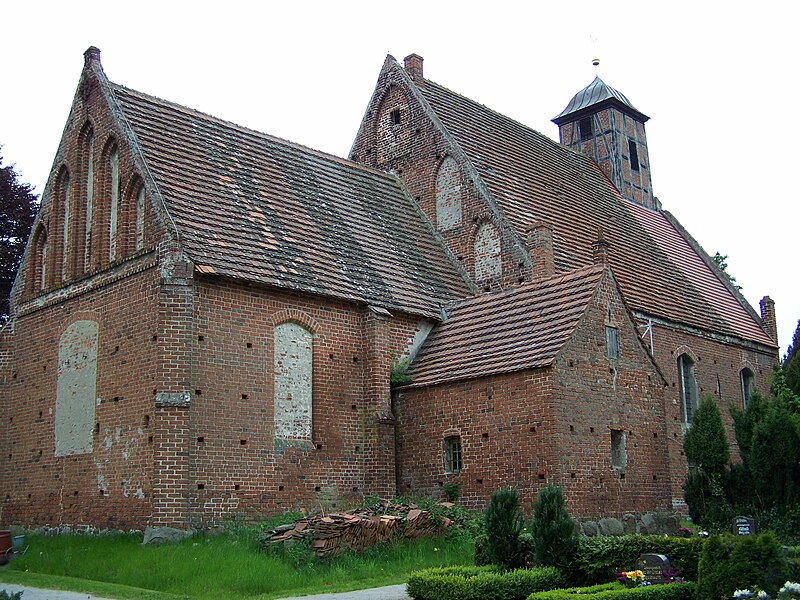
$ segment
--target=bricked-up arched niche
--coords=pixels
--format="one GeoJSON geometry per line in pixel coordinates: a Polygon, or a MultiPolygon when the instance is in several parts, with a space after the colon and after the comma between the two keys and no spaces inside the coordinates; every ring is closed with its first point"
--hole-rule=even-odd
{"type": "Polygon", "coordinates": [[[44,290],[50,281],[50,274],[48,271],[48,236],[46,228],[40,223],[37,227],[33,235],[32,242],[32,254],[29,261],[29,271],[27,281],[28,292],[33,292],[44,290]]]}
{"type": "Polygon", "coordinates": [[[274,331],[274,412],[275,434],[276,439],[299,440],[311,440],[312,424],[313,333],[297,322],[289,321],[276,325],[274,331]]]}
{"type": "Polygon", "coordinates": [[[102,199],[102,206],[100,223],[103,234],[101,248],[97,255],[98,267],[105,262],[113,262],[117,257],[117,234],[119,227],[120,198],[119,159],[118,147],[115,140],[111,137],[106,143],[102,155],[100,176],[102,188],[99,192],[102,199]]]}
{"type": "Polygon", "coordinates": [[[755,389],[755,378],[753,370],[747,367],[740,369],[740,383],[742,403],[743,410],[747,406],[755,389]]]}
{"type": "Polygon", "coordinates": [[[698,407],[698,390],[695,372],[695,362],[688,354],[684,353],[679,356],[677,360],[679,382],[680,388],[680,398],[681,422],[686,425],[691,424],[693,412],[698,407]]]}
{"type": "Polygon", "coordinates": [[[448,156],[442,162],[437,173],[435,186],[436,200],[436,219],[438,228],[445,231],[461,225],[462,219],[463,186],[460,170],[457,163],[452,157],[448,156]]]}
{"type": "Polygon", "coordinates": [[[70,179],[69,172],[66,166],[62,166],[56,179],[54,194],[53,214],[55,218],[51,223],[54,239],[51,251],[55,254],[53,262],[53,274],[54,282],[58,284],[67,279],[68,260],[70,239],[70,207],[69,203],[70,189],[70,179]],[[57,249],[57,246],[59,232],[61,236],[61,244],[57,249]],[[56,228],[60,222],[60,233],[56,228]]]}
{"type": "Polygon", "coordinates": [[[59,345],[55,416],[55,456],[62,456],[92,452],[92,438],[95,415],[98,334],[98,325],[95,321],[85,320],[78,320],[69,325],[60,337],[59,345]]]}
{"type": "Polygon", "coordinates": [[[494,224],[489,221],[484,221],[479,226],[476,232],[474,245],[475,263],[475,279],[477,283],[486,282],[499,278],[502,272],[501,242],[500,235],[494,224]]]}
{"type": "Polygon", "coordinates": [[[94,187],[95,165],[95,148],[93,127],[87,123],[82,129],[79,137],[80,191],[80,199],[79,234],[74,241],[75,255],[75,275],[88,271],[91,267],[92,237],[92,230],[94,215],[94,187]]]}
{"type": "Polygon", "coordinates": [[[377,163],[381,163],[395,159],[408,154],[411,150],[411,117],[408,100],[402,90],[395,86],[390,86],[386,92],[379,106],[376,122],[376,143],[377,163]]]}
{"type": "Polygon", "coordinates": [[[122,224],[122,231],[118,236],[123,242],[121,249],[122,254],[127,255],[143,249],[145,244],[145,214],[146,208],[144,182],[136,174],[129,182],[125,189],[124,198],[120,213],[122,224]]]}

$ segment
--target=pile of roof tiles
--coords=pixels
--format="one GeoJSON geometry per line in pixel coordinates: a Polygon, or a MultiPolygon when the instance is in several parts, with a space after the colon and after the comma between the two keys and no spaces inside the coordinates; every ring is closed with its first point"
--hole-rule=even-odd
{"type": "MultiPolygon", "coordinates": [[[[380,511],[356,509],[340,513],[305,517],[292,524],[281,526],[267,533],[263,540],[265,549],[274,544],[291,543],[311,539],[311,549],[320,557],[330,557],[348,550],[359,552],[381,542],[402,538],[413,539],[424,537],[436,537],[453,522],[447,518],[435,519],[428,511],[420,509],[413,505],[401,505],[385,503],[380,511]]],[[[440,503],[446,507],[453,506],[448,503],[440,503]]]]}

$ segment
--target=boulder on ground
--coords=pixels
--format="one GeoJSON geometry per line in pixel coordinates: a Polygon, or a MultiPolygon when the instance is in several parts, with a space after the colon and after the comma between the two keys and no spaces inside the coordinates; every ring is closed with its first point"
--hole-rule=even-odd
{"type": "Polygon", "coordinates": [[[160,545],[168,543],[175,543],[192,536],[196,533],[192,530],[184,530],[168,527],[147,527],[144,532],[143,545],[160,545]]]}
{"type": "Polygon", "coordinates": [[[609,536],[620,536],[624,534],[624,529],[622,521],[616,518],[605,518],[598,521],[598,527],[601,534],[609,536]]]}

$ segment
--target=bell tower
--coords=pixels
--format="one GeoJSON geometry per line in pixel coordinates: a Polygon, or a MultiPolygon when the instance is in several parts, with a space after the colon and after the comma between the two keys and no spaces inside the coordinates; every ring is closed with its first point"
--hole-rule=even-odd
{"type": "Polygon", "coordinates": [[[625,198],[651,209],[656,209],[657,202],[653,196],[649,158],[644,123],[650,118],[634,107],[623,94],[608,85],[597,76],[589,85],[575,95],[565,109],[552,120],[559,128],[560,142],[565,145],[592,158],[625,198]]]}

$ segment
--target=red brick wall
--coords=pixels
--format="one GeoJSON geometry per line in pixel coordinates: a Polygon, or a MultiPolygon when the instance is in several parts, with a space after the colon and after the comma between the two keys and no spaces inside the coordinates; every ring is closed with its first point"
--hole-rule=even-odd
{"type": "Polygon", "coordinates": [[[578,516],[621,516],[627,512],[637,514],[657,510],[669,510],[669,478],[663,380],[639,341],[639,336],[615,288],[609,279],[604,278],[578,329],[556,360],[555,418],[548,432],[558,448],[555,465],[548,475],[563,486],[571,510],[578,516]],[[612,467],[611,429],[624,432],[627,463],[624,470],[612,467]],[[607,358],[606,324],[616,327],[620,350],[619,358],[615,360],[607,358]]]}
{"type": "Polygon", "coordinates": [[[305,506],[312,509],[341,498],[352,498],[373,493],[394,495],[394,423],[384,412],[389,396],[388,386],[392,355],[401,355],[414,338],[418,319],[398,314],[376,322],[371,310],[346,302],[270,289],[260,289],[212,280],[197,280],[193,345],[193,379],[189,433],[190,492],[193,522],[217,521],[229,513],[250,516],[305,506]],[[310,441],[282,442],[274,438],[273,326],[287,320],[297,321],[313,332],[313,396],[312,437],[310,441]]]}
{"type": "MultiPolygon", "coordinates": [[[[13,337],[5,330],[0,338],[13,344],[9,368],[4,372],[3,393],[3,422],[0,471],[3,475],[4,522],[25,525],[90,524],[103,527],[141,528],[150,517],[154,434],[153,383],[156,374],[157,344],[153,337],[157,329],[158,272],[150,268],[105,285],[98,284],[93,290],[37,309],[27,305],[20,308],[33,311],[19,315],[15,320],[13,337]],[[77,320],[93,320],[99,325],[95,422],[91,453],[55,457],[55,400],[58,365],[59,338],[68,325],[77,320]]],[[[108,278],[120,273],[106,272],[108,278]]]]}
{"type": "Polygon", "coordinates": [[[503,284],[516,283],[528,267],[519,268],[520,263],[527,263],[527,251],[507,232],[476,186],[463,155],[450,153],[450,145],[441,132],[428,117],[419,101],[406,86],[406,80],[395,71],[382,71],[377,83],[375,94],[368,105],[365,118],[351,151],[350,158],[357,162],[385,170],[393,170],[407,184],[409,196],[415,198],[434,226],[437,225],[436,202],[436,182],[440,167],[447,157],[451,156],[460,168],[462,198],[461,225],[438,229],[444,240],[471,278],[475,281],[475,241],[480,225],[486,222],[492,222],[500,234],[502,277],[476,281],[480,288],[495,288],[503,284]],[[402,121],[400,125],[388,126],[386,118],[393,107],[400,108],[402,121]]]}
{"type": "Polygon", "coordinates": [[[519,489],[525,509],[529,510],[540,486],[551,480],[562,485],[571,511],[577,516],[586,517],[667,509],[669,484],[664,415],[663,382],[640,344],[635,330],[610,280],[605,279],[576,331],[551,368],[513,373],[416,389],[410,387],[397,391],[395,400],[398,423],[399,493],[442,496],[441,487],[448,480],[458,484],[462,502],[472,507],[481,507],[495,489],[510,485],[519,489]],[[443,459],[444,437],[460,434],[463,454],[463,470],[457,474],[445,474],[443,459]],[[623,476],[612,468],[610,429],[625,430],[628,462],[623,476]],[[620,359],[611,363],[605,356],[605,323],[618,326],[621,349],[620,359]],[[611,367],[616,369],[616,388],[611,367]],[[612,320],[606,317],[610,306],[612,320]]]}
{"type": "Polygon", "coordinates": [[[740,384],[740,370],[746,367],[752,370],[757,387],[764,394],[769,393],[769,378],[772,366],[777,360],[777,356],[755,346],[748,346],[710,339],[676,328],[655,325],[653,334],[654,356],[667,381],[666,398],[667,433],[670,441],[670,470],[673,474],[671,494],[675,508],[684,510],[682,485],[687,468],[682,445],[682,432],[680,418],[680,387],[677,364],[678,355],[687,352],[695,363],[695,374],[700,397],[709,393],[716,401],[728,430],[732,460],[739,460],[729,407],[733,404],[741,409],[743,405],[740,384]]]}

